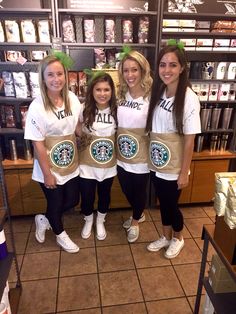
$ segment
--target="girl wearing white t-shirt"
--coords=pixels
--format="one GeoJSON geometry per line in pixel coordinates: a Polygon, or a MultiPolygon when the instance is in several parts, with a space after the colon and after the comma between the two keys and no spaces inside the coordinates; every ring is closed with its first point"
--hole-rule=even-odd
{"type": "Polygon", "coordinates": [[[131,206],[133,211],[132,215],[128,220],[124,222],[123,226],[127,231],[127,238],[130,243],[135,242],[139,236],[139,227],[138,223],[145,220],[144,210],[147,198],[147,188],[149,176],[148,162],[148,137],[145,131],[147,115],[149,106],[149,99],[152,83],[152,79],[150,75],[150,65],[144,56],[139,52],[131,50],[123,54],[122,59],[119,65],[119,75],[120,85],[118,97],[118,102],[117,117],[118,121],[117,140],[117,166],[118,177],[122,190],[131,206]]]}
{"type": "Polygon", "coordinates": [[[184,245],[184,241],[182,233],[183,229],[183,216],[178,206],[178,202],[182,189],[188,185],[189,181],[189,174],[194,145],[195,134],[201,132],[200,119],[199,113],[200,109],[200,104],[197,96],[190,87],[187,71],[187,63],[184,50],[182,44],[171,41],[160,51],[157,63],[158,67],[158,72],[156,81],[153,88],[147,122],[147,131],[151,131],[150,136],[149,155],[150,161],[151,177],[160,205],[163,233],[162,237],[148,245],[147,249],[150,251],[157,251],[162,248],[166,248],[165,257],[170,259],[176,257],[180,252],[184,245]]]}
{"type": "Polygon", "coordinates": [[[47,201],[47,207],[45,215],[40,214],[35,216],[36,229],[35,234],[37,241],[41,243],[45,242],[45,234],[46,230],[51,228],[56,235],[56,243],[69,253],[75,253],[79,251],[79,247],[72,241],[64,229],[62,218],[64,212],[76,206],[79,201],[79,174],[78,155],[75,135],[75,131],[78,123],[78,119],[82,112],[82,106],[76,96],[68,90],[68,76],[65,63],[69,57],[61,52],[48,56],[41,61],[39,68],[39,73],[40,95],[35,98],[30,105],[27,115],[24,138],[32,141],[34,149],[34,162],[32,179],[39,182],[47,201]]]}
{"type": "Polygon", "coordinates": [[[92,229],[94,216],[93,212],[94,208],[95,196],[97,189],[98,201],[96,224],[96,236],[98,240],[104,240],[106,237],[106,232],[104,224],[105,218],[109,208],[110,202],[110,197],[113,180],[117,173],[116,166],[116,160],[114,144],[117,122],[116,111],[117,113],[115,90],[114,84],[110,75],[100,70],[92,76],[87,92],[84,106],[81,139],[81,144],[79,149],[80,179],[81,203],[81,210],[84,215],[85,223],[81,233],[82,238],[86,239],[90,237],[92,229]]]}

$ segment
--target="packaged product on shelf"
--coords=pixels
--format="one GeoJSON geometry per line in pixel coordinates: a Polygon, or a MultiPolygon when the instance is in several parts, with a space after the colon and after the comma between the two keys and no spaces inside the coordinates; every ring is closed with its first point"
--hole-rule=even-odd
{"type": "Polygon", "coordinates": [[[106,63],[106,58],[105,49],[103,48],[94,48],[95,60],[95,68],[98,69],[102,69],[106,63]]]}
{"type": "Polygon", "coordinates": [[[105,19],[105,43],[114,43],[115,41],[115,20],[113,19],[105,19]]]}
{"type": "Polygon", "coordinates": [[[49,21],[47,20],[39,20],[37,23],[38,30],[39,42],[42,43],[50,43],[51,41],[50,34],[49,21]]]}
{"type": "Polygon", "coordinates": [[[27,98],[29,96],[29,92],[27,82],[26,77],[24,72],[13,72],[13,78],[15,90],[16,96],[18,98],[27,98]]]}
{"type": "Polygon", "coordinates": [[[225,78],[226,70],[228,65],[227,62],[219,62],[215,68],[215,69],[213,77],[216,79],[217,79],[221,80],[225,78]]]}
{"type": "Polygon", "coordinates": [[[215,39],[214,42],[213,51],[225,51],[229,50],[230,43],[230,39],[215,39]]]}
{"type": "Polygon", "coordinates": [[[31,142],[30,140],[24,140],[24,159],[26,160],[30,160],[32,159],[32,155],[31,142]]]}
{"type": "Polygon", "coordinates": [[[202,62],[194,61],[196,62],[191,62],[190,68],[190,72],[189,75],[190,79],[202,79],[202,62]]]}
{"type": "Polygon", "coordinates": [[[196,21],[195,27],[195,31],[198,32],[209,32],[210,30],[210,21],[196,21]]]}
{"type": "Polygon", "coordinates": [[[178,32],[179,30],[179,20],[171,19],[163,19],[163,27],[162,31],[165,32],[178,32]]]}
{"type": "Polygon", "coordinates": [[[71,16],[65,16],[62,22],[62,31],[63,41],[65,42],[69,42],[73,43],[76,42],[75,35],[74,24],[72,20],[71,16]]]}
{"type": "Polygon", "coordinates": [[[201,89],[200,87],[200,83],[193,83],[192,86],[193,91],[195,92],[198,97],[200,97],[200,93],[201,89]]]}
{"type": "Polygon", "coordinates": [[[15,110],[13,105],[5,105],[4,108],[5,118],[6,124],[6,128],[15,128],[16,126],[16,119],[15,110]]]}
{"type": "Polygon", "coordinates": [[[79,73],[70,71],[69,73],[68,71],[68,79],[69,89],[76,95],[78,95],[78,74],[79,73]]]}
{"type": "Polygon", "coordinates": [[[10,159],[13,160],[17,160],[18,158],[17,149],[16,140],[14,139],[9,139],[10,156],[10,159]]]}
{"type": "Polygon", "coordinates": [[[216,101],[218,96],[218,94],[219,84],[217,83],[211,83],[209,86],[208,100],[211,101],[216,101]]]}
{"type": "Polygon", "coordinates": [[[2,74],[2,78],[4,82],[4,92],[6,97],[15,97],[15,91],[13,79],[12,73],[7,71],[3,71],[2,74]]]}
{"type": "Polygon", "coordinates": [[[95,24],[94,19],[84,18],[83,22],[84,32],[84,42],[87,43],[94,43],[95,41],[95,24]]]}
{"type": "Polygon", "coordinates": [[[20,33],[19,26],[16,20],[5,20],[5,29],[7,42],[15,42],[19,43],[20,41],[20,33]]]}
{"type": "Polygon", "coordinates": [[[213,75],[215,63],[213,62],[203,62],[202,65],[202,74],[201,76],[203,80],[209,80],[213,78],[213,75]]]}
{"type": "Polygon", "coordinates": [[[236,98],[235,99],[236,93],[236,83],[230,83],[229,97],[229,101],[234,101],[236,98]]]}
{"type": "Polygon", "coordinates": [[[30,93],[32,98],[34,98],[40,94],[39,78],[38,73],[39,72],[29,72],[29,79],[30,93]]]}
{"type": "Polygon", "coordinates": [[[224,83],[220,84],[218,95],[218,100],[221,101],[227,101],[229,100],[229,96],[230,84],[228,83],[224,83]]]}
{"type": "Polygon", "coordinates": [[[37,42],[36,37],[35,25],[33,21],[34,20],[28,19],[26,20],[21,20],[20,24],[21,26],[21,32],[24,44],[25,43],[35,43],[37,42]]]}
{"type": "Polygon", "coordinates": [[[0,42],[5,42],[5,37],[3,28],[2,23],[0,20],[0,42]]]}
{"type": "Polygon", "coordinates": [[[83,97],[85,97],[87,89],[87,77],[85,73],[80,71],[81,72],[78,72],[79,81],[79,85],[78,96],[83,97]]]}
{"type": "Polygon", "coordinates": [[[195,30],[196,20],[179,20],[179,32],[194,32],[195,30]]]}
{"type": "Polygon", "coordinates": [[[138,42],[141,43],[148,43],[149,27],[149,18],[146,16],[144,16],[139,18],[139,22],[138,37],[138,42]]]}
{"type": "Polygon", "coordinates": [[[229,51],[236,51],[236,39],[231,39],[230,44],[229,51]]]}
{"type": "Polygon", "coordinates": [[[222,108],[220,108],[216,106],[216,107],[212,109],[211,120],[210,125],[210,129],[216,130],[217,128],[218,130],[220,118],[221,114],[222,108]]]}
{"type": "Polygon", "coordinates": [[[232,115],[234,108],[230,107],[225,107],[223,111],[222,124],[221,128],[223,129],[227,129],[229,128],[232,115]]]}
{"type": "Polygon", "coordinates": [[[122,20],[122,32],[123,42],[126,43],[133,43],[133,21],[130,19],[126,19],[122,20]]]}
{"type": "Polygon", "coordinates": [[[196,44],[197,40],[196,39],[192,39],[184,38],[179,40],[182,42],[183,42],[184,46],[184,49],[187,50],[195,50],[196,48],[196,44]]]}
{"type": "Polygon", "coordinates": [[[47,56],[47,51],[41,51],[35,50],[30,52],[31,60],[32,61],[39,61],[43,59],[43,58],[47,56]]]}
{"type": "Polygon", "coordinates": [[[17,62],[17,60],[21,57],[25,57],[26,53],[25,55],[25,52],[17,51],[10,50],[12,51],[5,51],[5,60],[11,62],[17,62]]]}
{"type": "Polygon", "coordinates": [[[236,229],[236,178],[234,181],[229,183],[229,186],[227,196],[225,212],[224,219],[225,223],[227,224],[230,229],[236,229]]]}
{"type": "Polygon", "coordinates": [[[197,39],[197,43],[196,48],[197,51],[211,51],[212,49],[213,43],[213,39],[208,39],[205,38],[201,39],[197,39]]]}
{"type": "Polygon", "coordinates": [[[234,80],[236,77],[236,62],[231,62],[228,67],[227,72],[227,79],[231,80],[230,79],[234,80]]]}
{"type": "Polygon", "coordinates": [[[4,105],[0,105],[0,124],[1,128],[5,128],[6,126],[6,122],[5,111],[5,107],[4,105]]]}
{"type": "Polygon", "coordinates": [[[209,88],[209,84],[203,83],[201,83],[200,86],[200,91],[199,100],[202,101],[207,101],[208,99],[209,88]]]}
{"type": "Polygon", "coordinates": [[[28,106],[26,105],[21,105],[20,108],[21,122],[21,126],[23,130],[25,127],[26,118],[28,110],[28,106]]]}
{"type": "Polygon", "coordinates": [[[217,21],[213,23],[212,22],[211,28],[211,32],[217,33],[221,32],[220,33],[224,32],[222,33],[231,33],[232,31],[232,21],[217,21]]]}
{"type": "Polygon", "coordinates": [[[107,63],[108,63],[110,68],[116,68],[116,49],[114,48],[110,48],[112,49],[106,49],[106,55],[107,63]]]}

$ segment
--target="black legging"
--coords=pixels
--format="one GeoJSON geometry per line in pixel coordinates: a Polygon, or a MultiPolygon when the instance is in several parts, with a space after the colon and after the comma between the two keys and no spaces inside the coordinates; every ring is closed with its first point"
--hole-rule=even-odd
{"type": "Polygon", "coordinates": [[[89,179],[79,177],[80,184],[81,200],[81,212],[86,216],[92,215],[94,208],[95,196],[96,192],[96,188],[97,186],[98,204],[97,210],[101,213],[105,213],[109,210],[110,200],[111,189],[114,177],[108,178],[100,182],[94,179],[89,179]]]}
{"type": "Polygon", "coordinates": [[[58,235],[64,230],[62,220],[62,216],[64,212],[76,206],[79,202],[79,178],[75,177],[62,185],[57,185],[57,188],[53,189],[49,189],[44,186],[41,182],[40,185],[45,195],[47,202],[47,208],[45,216],[47,217],[54,233],[58,235]]]}
{"type": "Polygon", "coordinates": [[[139,220],[142,214],[146,204],[147,196],[147,186],[149,177],[149,173],[142,174],[138,174],[125,171],[122,167],[118,166],[117,167],[117,173],[118,177],[122,190],[131,206],[133,211],[133,217],[135,220],[139,220]]]}
{"type": "Polygon", "coordinates": [[[178,201],[182,190],[178,190],[177,181],[170,181],[159,178],[155,176],[155,172],[151,172],[151,178],[155,188],[156,195],[159,199],[161,215],[162,223],[165,226],[171,226],[175,232],[180,232],[183,228],[183,216],[178,206],[178,201]]]}

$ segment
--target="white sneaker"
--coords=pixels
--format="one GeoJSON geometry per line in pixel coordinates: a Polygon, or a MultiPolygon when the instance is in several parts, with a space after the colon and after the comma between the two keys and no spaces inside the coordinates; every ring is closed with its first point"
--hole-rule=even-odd
{"type": "Polygon", "coordinates": [[[154,250],[154,252],[158,251],[163,248],[168,247],[170,244],[170,240],[167,240],[165,236],[163,234],[159,239],[149,244],[147,247],[148,250],[153,252],[154,250]]]}
{"type": "MultiPolygon", "coordinates": [[[[129,229],[131,227],[131,223],[133,218],[132,215],[130,218],[126,220],[123,224],[123,226],[125,229],[129,229]]],[[[140,223],[145,221],[145,215],[144,212],[138,221],[140,223]]]]}
{"type": "Polygon", "coordinates": [[[46,230],[52,229],[49,222],[45,215],[39,214],[35,216],[35,223],[36,227],[35,234],[36,240],[40,243],[44,243],[45,241],[45,234],[46,230]]]}
{"type": "Polygon", "coordinates": [[[79,247],[69,238],[68,234],[64,231],[62,233],[56,236],[56,241],[58,245],[62,247],[66,252],[71,253],[77,253],[79,251],[79,247]]]}
{"type": "Polygon", "coordinates": [[[105,239],[107,235],[104,224],[105,220],[106,212],[105,214],[98,212],[97,211],[96,228],[96,236],[98,240],[103,240],[105,239]]]}
{"type": "Polygon", "coordinates": [[[139,226],[133,225],[135,226],[130,226],[130,228],[126,231],[128,232],[127,239],[129,243],[133,243],[134,242],[138,239],[139,235],[139,226]]]}
{"type": "Polygon", "coordinates": [[[92,229],[93,223],[93,214],[89,215],[84,217],[85,223],[81,232],[81,237],[84,239],[88,239],[90,237],[92,229]]]}
{"type": "Polygon", "coordinates": [[[169,247],[165,253],[165,257],[169,259],[174,258],[179,254],[184,245],[184,239],[180,240],[176,238],[173,237],[171,241],[170,240],[170,244],[169,247]]]}

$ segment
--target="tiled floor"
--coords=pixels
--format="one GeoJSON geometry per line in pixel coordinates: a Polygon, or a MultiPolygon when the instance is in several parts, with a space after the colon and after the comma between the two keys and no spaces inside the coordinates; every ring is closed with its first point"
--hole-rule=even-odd
{"type": "MultiPolygon", "coordinates": [[[[203,224],[213,224],[215,215],[213,208],[209,207],[187,207],[182,209],[185,220],[184,236],[185,240],[185,247],[177,258],[170,260],[164,258],[163,251],[155,252],[149,252],[146,248],[147,244],[158,237],[161,229],[159,209],[145,210],[146,221],[140,225],[140,237],[136,243],[128,244],[126,237],[126,233],[122,226],[123,221],[129,217],[131,212],[127,210],[114,210],[109,213],[106,220],[107,237],[104,242],[96,240],[93,233],[89,240],[83,240],[80,235],[83,222],[83,218],[79,211],[65,215],[64,224],[66,230],[71,237],[81,247],[78,254],[70,254],[63,251],[56,245],[54,233],[47,231],[45,244],[38,244],[34,237],[34,217],[21,217],[13,219],[13,224],[16,244],[17,254],[21,272],[22,290],[18,314],[70,313],[79,314],[141,314],[145,313],[156,314],[188,314],[193,312],[198,280],[202,245],[201,234],[203,224]]],[[[15,275],[12,269],[9,279],[10,286],[14,286],[15,275]]],[[[210,246],[208,261],[210,261],[213,250],[210,246]]],[[[202,297],[202,307],[204,302],[204,297],[202,297]]]]}

